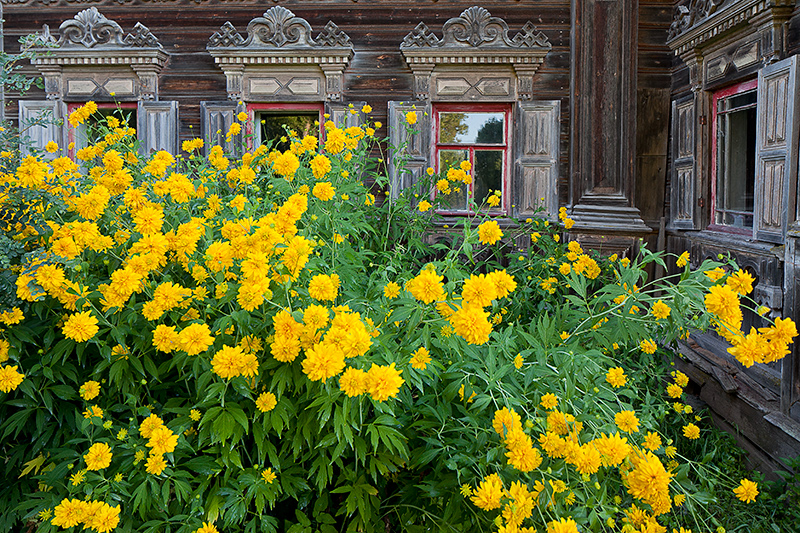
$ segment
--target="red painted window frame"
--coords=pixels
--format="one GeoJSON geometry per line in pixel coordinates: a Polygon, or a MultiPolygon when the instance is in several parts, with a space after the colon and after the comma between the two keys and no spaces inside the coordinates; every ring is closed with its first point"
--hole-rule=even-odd
{"type": "Polygon", "coordinates": [[[717,158],[718,148],[717,144],[718,128],[718,102],[723,99],[757,89],[758,83],[758,78],[744,81],[717,91],[713,93],[711,105],[711,218],[708,229],[716,231],[720,231],[745,235],[752,235],[753,228],[738,228],[731,226],[716,223],[717,201],[717,158]]]}
{"type": "MultiPolygon", "coordinates": [[[[95,102],[98,109],[117,109],[138,110],[138,104],[135,102],[95,102]]],[[[67,154],[70,159],[75,160],[76,151],[74,147],[75,137],[75,128],[68,121],[64,122],[67,124],[67,147],[68,149],[67,154]]],[[[67,104],[67,118],[75,110],[85,105],[88,102],[71,102],[67,104]]],[[[129,125],[127,126],[136,128],[136,125],[129,125]]]]}
{"type": "Polygon", "coordinates": [[[248,113],[247,140],[247,146],[249,151],[255,148],[254,132],[254,127],[256,123],[255,115],[259,112],[264,111],[317,111],[319,124],[320,138],[320,145],[324,140],[324,104],[316,102],[300,103],[295,102],[291,103],[248,103],[246,107],[246,112],[248,113]]]}
{"type": "MultiPolygon", "coordinates": [[[[433,159],[433,167],[438,175],[440,171],[438,154],[440,150],[468,150],[473,169],[475,168],[474,159],[475,146],[480,150],[503,150],[503,172],[501,180],[501,202],[499,206],[482,212],[491,216],[506,216],[509,210],[511,149],[511,124],[513,107],[512,103],[487,103],[483,104],[467,103],[434,103],[432,108],[434,128],[431,144],[431,151],[433,159]],[[440,130],[440,116],[441,112],[502,112],[504,116],[503,144],[488,144],[484,145],[472,144],[447,144],[438,142],[440,130]]],[[[469,210],[438,210],[437,213],[445,215],[469,216],[477,213],[469,210]]],[[[468,188],[468,200],[474,193],[475,180],[473,179],[468,188]]],[[[437,192],[434,186],[430,199],[435,198],[437,192]]]]}

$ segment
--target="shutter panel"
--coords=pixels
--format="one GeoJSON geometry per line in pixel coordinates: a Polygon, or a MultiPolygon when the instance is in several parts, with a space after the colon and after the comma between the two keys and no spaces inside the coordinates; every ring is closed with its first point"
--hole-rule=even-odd
{"type": "Polygon", "coordinates": [[[431,105],[424,101],[411,102],[403,102],[389,101],[388,106],[388,126],[389,130],[390,154],[388,167],[390,183],[391,199],[399,198],[400,191],[416,184],[421,176],[431,164],[431,105]],[[418,121],[411,128],[417,132],[413,135],[409,135],[406,130],[407,125],[406,114],[412,111],[416,111],[418,121]],[[406,164],[400,165],[404,159],[406,164]]]}
{"type": "Polygon", "coordinates": [[[329,115],[329,120],[333,122],[336,126],[346,128],[354,126],[361,126],[364,122],[364,114],[360,111],[367,102],[351,102],[347,103],[331,102],[325,103],[325,113],[329,115]],[[351,113],[351,109],[357,111],[356,113],[351,113]]]}
{"type": "Polygon", "coordinates": [[[140,101],[137,110],[137,131],[140,142],[139,147],[140,153],[147,155],[154,151],[164,150],[176,156],[179,152],[178,133],[178,101],[166,101],[148,102],[140,101]]]}
{"type": "Polygon", "coordinates": [[[672,102],[672,145],[673,169],[671,177],[670,214],[671,227],[677,229],[694,229],[695,177],[696,172],[695,153],[695,110],[694,95],[686,99],[672,102]]]}
{"type": "Polygon", "coordinates": [[[514,127],[515,147],[515,160],[514,177],[511,184],[512,217],[530,217],[536,215],[539,208],[543,208],[549,217],[554,217],[558,211],[558,177],[560,130],[560,100],[542,101],[518,102],[514,127]]]}
{"type": "Polygon", "coordinates": [[[39,150],[44,158],[51,159],[58,157],[59,153],[51,154],[44,152],[45,146],[52,141],[57,143],[62,149],[66,148],[63,143],[62,134],[62,123],[63,117],[61,101],[44,100],[40,101],[29,101],[21,100],[19,104],[19,129],[23,139],[27,137],[29,144],[21,143],[20,149],[23,157],[29,154],[31,149],[39,150]]]}
{"type": "Polygon", "coordinates": [[[800,121],[798,115],[797,78],[798,74],[797,55],[782,61],[766,66],[759,72],[758,87],[756,150],[757,154],[755,184],[754,237],[759,240],[777,243],[783,243],[788,225],[795,219],[796,195],[798,125],[800,121]]]}
{"type": "Polygon", "coordinates": [[[201,128],[205,145],[206,152],[207,154],[213,145],[220,145],[228,153],[238,155],[241,150],[242,134],[232,137],[231,141],[226,142],[226,134],[235,120],[237,115],[240,110],[238,104],[233,101],[219,101],[217,102],[207,101],[200,102],[201,108],[201,128]]]}

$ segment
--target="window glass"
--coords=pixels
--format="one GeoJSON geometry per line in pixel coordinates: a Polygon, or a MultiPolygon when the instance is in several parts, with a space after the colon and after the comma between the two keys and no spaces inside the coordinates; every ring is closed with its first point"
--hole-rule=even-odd
{"type": "Polygon", "coordinates": [[[717,117],[717,169],[715,223],[739,228],[751,228],[753,223],[756,151],[756,90],[717,99],[717,117]]]}
{"type": "Polygon", "coordinates": [[[504,130],[504,113],[472,112],[445,112],[440,114],[440,129],[439,142],[445,144],[500,144],[504,142],[503,136],[504,130]]]}
{"type": "Polygon", "coordinates": [[[260,126],[259,135],[259,143],[264,144],[273,140],[273,148],[282,151],[289,149],[290,145],[289,140],[281,141],[282,137],[287,137],[287,129],[296,132],[300,139],[309,135],[319,137],[319,113],[315,111],[292,111],[290,112],[262,112],[258,114],[258,122],[260,126]]]}

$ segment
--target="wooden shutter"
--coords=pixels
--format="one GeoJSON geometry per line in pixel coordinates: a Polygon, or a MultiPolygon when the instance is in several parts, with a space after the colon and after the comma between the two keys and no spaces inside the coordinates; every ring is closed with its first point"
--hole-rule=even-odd
{"type": "Polygon", "coordinates": [[[537,209],[543,208],[548,216],[556,216],[558,209],[558,176],[560,129],[560,100],[542,101],[519,102],[517,106],[513,131],[514,139],[514,175],[511,185],[512,215],[516,217],[529,217],[542,212],[537,209]]]}
{"type": "Polygon", "coordinates": [[[672,102],[672,154],[673,160],[671,180],[670,213],[671,227],[678,229],[694,229],[695,181],[696,169],[695,146],[695,103],[693,94],[687,98],[672,102]]]}
{"type": "Polygon", "coordinates": [[[139,148],[141,154],[146,155],[154,151],[164,150],[176,156],[179,152],[178,133],[178,101],[166,101],[148,102],[140,101],[137,110],[137,132],[140,143],[139,148]]]}
{"type": "Polygon", "coordinates": [[[339,127],[344,127],[361,126],[364,121],[364,114],[360,111],[367,102],[351,102],[347,103],[331,102],[325,103],[325,113],[329,115],[328,119],[339,127]],[[356,113],[350,111],[355,109],[356,113]]]}
{"type": "Polygon", "coordinates": [[[783,243],[788,225],[794,220],[796,213],[797,145],[800,120],[798,116],[797,78],[798,74],[796,55],[782,61],[766,66],[759,72],[758,87],[756,150],[757,154],[755,184],[754,237],[759,240],[777,243],[783,243]]]}
{"type": "Polygon", "coordinates": [[[416,184],[421,176],[431,164],[431,105],[423,101],[411,102],[403,102],[389,101],[388,106],[388,121],[390,149],[388,169],[389,171],[391,198],[396,199],[402,190],[416,184]],[[417,117],[417,122],[412,128],[417,132],[410,136],[406,130],[407,126],[406,114],[415,110],[417,117]]]}
{"type": "Polygon", "coordinates": [[[20,137],[28,142],[22,142],[20,148],[22,156],[28,155],[32,149],[39,150],[45,158],[52,159],[58,156],[58,152],[54,154],[49,154],[43,150],[47,144],[52,141],[57,143],[61,149],[65,148],[62,136],[63,111],[61,102],[48,100],[36,101],[21,100],[19,104],[19,121],[20,137]]]}
{"type": "Polygon", "coordinates": [[[235,120],[237,113],[241,111],[240,107],[235,101],[201,101],[201,128],[205,145],[206,154],[215,145],[220,145],[227,153],[238,154],[241,150],[242,134],[232,137],[231,141],[226,141],[226,134],[235,120]]]}

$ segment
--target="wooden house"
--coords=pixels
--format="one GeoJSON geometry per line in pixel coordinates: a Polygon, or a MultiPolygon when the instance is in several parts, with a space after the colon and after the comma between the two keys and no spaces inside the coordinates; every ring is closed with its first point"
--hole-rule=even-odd
{"type": "MultiPolygon", "coordinates": [[[[493,168],[465,195],[480,195],[486,188],[503,190],[497,218],[524,217],[542,207],[551,215],[566,205],[575,223],[570,237],[605,253],[632,253],[643,239],[651,249],[691,253],[693,261],[730,253],[757,278],[755,298],[775,315],[797,317],[800,280],[800,206],[797,201],[798,137],[797,56],[800,46],[800,13],[793,0],[483,0],[374,0],[208,0],[4,0],[4,47],[15,52],[20,37],[37,31],[51,46],[24,71],[44,77],[44,88],[24,95],[6,94],[8,116],[24,122],[45,110],[59,119],[90,99],[109,111],[118,106],[135,119],[143,150],[179,151],[180,141],[200,136],[225,142],[224,133],[240,111],[248,112],[256,124],[255,143],[272,135],[270,126],[289,119],[308,125],[328,112],[335,121],[359,121],[364,103],[373,109],[370,119],[384,124],[377,133],[397,146],[403,139],[402,119],[409,110],[418,110],[420,135],[410,140],[407,171],[389,170],[395,189],[411,183],[429,166],[437,167],[455,152],[493,168]],[[491,122],[496,133],[477,142],[478,131],[491,122]],[[464,127],[456,133],[442,126],[457,116],[464,127]]],[[[723,341],[711,333],[690,339],[682,347],[686,360],[680,364],[693,379],[697,392],[718,415],[741,428],[741,442],[765,463],[800,453],[800,365],[797,352],[775,365],[758,365],[746,371],[728,356],[723,341]]],[[[52,140],[79,148],[85,134],[68,125],[31,128],[31,138],[41,146],[52,140]]],[[[446,215],[457,219],[468,210],[465,196],[451,205],[446,215]]],[[[747,324],[758,325],[759,316],[747,316],[747,324]]]]}

